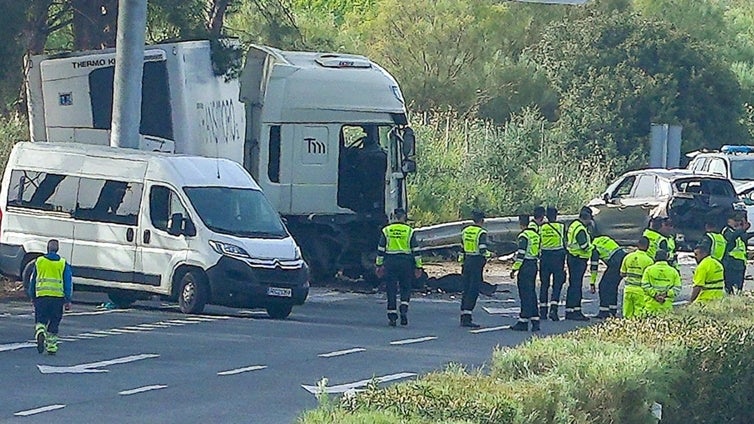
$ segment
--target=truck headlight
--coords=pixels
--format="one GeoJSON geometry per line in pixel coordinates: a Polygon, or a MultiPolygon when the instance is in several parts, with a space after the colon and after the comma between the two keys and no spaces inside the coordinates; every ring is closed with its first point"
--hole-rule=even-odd
{"type": "Polygon", "coordinates": [[[238,246],[233,244],[210,240],[209,244],[216,252],[220,254],[234,257],[245,258],[250,258],[250,255],[242,248],[238,246]]]}

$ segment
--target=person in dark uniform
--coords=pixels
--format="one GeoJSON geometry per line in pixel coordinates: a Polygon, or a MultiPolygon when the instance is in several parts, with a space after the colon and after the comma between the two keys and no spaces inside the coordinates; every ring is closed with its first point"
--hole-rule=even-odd
{"type": "Polygon", "coordinates": [[[557,221],[558,210],[554,207],[546,207],[546,213],[547,221],[540,226],[539,231],[541,240],[539,310],[541,319],[549,318],[553,321],[559,321],[558,310],[562,288],[566,280],[565,272],[566,244],[565,225],[557,221]],[[546,309],[549,299],[549,315],[546,309]],[[552,291],[550,295],[549,290],[552,284],[552,291]]]}
{"type": "Polygon", "coordinates": [[[515,262],[510,275],[512,279],[517,273],[517,285],[521,304],[521,308],[518,322],[510,328],[515,331],[527,331],[531,320],[531,331],[535,332],[540,330],[540,318],[537,311],[536,280],[538,268],[537,264],[540,246],[540,237],[537,231],[538,224],[530,221],[528,215],[519,215],[519,223],[522,230],[518,237],[518,249],[515,262]]]}
{"type": "Polygon", "coordinates": [[[741,215],[734,213],[728,218],[727,225],[723,230],[722,235],[726,242],[726,246],[722,261],[724,268],[725,290],[728,294],[739,293],[743,290],[743,287],[747,262],[747,244],[751,235],[747,233],[751,225],[745,218],[745,214],[741,215]]]}
{"type": "Polygon", "coordinates": [[[62,319],[64,310],[70,310],[73,291],[71,266],[62,258],[58,255],[59,245],[58,240],[52,239],[47,242],[47,254],[36,259],[34,269],[31,275],[28,293],[34,304],[35,320],[35,338],[37,349],[40,354],[46,351],[50,355],[55,355],[58,350],[58,337],[59,325],[62,319]]]}
{"type": "Polygon", "coordinates": [[[623,261],[627,254],[626,250],[621,247],[611,238],[607,236],[598,236],[593,241],[593,246],[590,269],[591,273],[590,280],[590,289],[593,294],[595,291],[595,285],[597,280],[599,260],[606,264],[607,268],[601,278],[599,284],[599,297],[600,301],[599,312],[596,317],[602,319],[610,317],[616,317],[618,312],[618,290],[621,279],[621,268],[623,261]]]}
{"type": "Polygon", "coordinates": [[[387,296],[387,313],[390,326],[395,326],[398,318],[398,310],[396,306],[396,297],[400,288],[400,313],[401,325],[408,325],[407,315],[412,287],[414,280],[420,277],[423,271],[421,255],[418,251],[418,244],[412,228],[406,224],[407,215],[405,210],[399,208],[394,211],[394,222],[384,227],[381,234],[377,250],[376,271],[377,276],[385,279],[387,296]]]}
{"type": "Polygon", "coordinates": [[[461,306],[460,326],[464,327],[477,328],[480,326],[473,322],[472,313],[474,309],[478,298],[480,285],[483,283],[483,272],[487,259],[491,255],[487,248],[487,232],[483,227],[485,214],[479,210],[472,211],[473,224],[466,226],[462,232],[462,238],[463,252],[461,257],[462,263],[463,291],[461,306]]]}

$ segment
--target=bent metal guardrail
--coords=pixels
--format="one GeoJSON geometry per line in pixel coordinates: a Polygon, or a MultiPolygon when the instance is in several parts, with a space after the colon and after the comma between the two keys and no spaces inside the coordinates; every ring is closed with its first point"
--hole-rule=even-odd
{"type": "MultiPolygon", "coordinates": [[[[437,250],[461,248],[461,242],[460,235],[464,227],[473,222],[469,220],[464,221],[452,222],[417,228],[415,232],[421,251],[427,252],[437,250]]],[[[521,230],[518,223],[518,217],[498,217],[494,218],[486,218],[484,226],[488,232],[488,241],[492,250],[499,254],[503,254],[515,250],[515,243],[517,236],[521,230]]],[[[564,215],[559,217],[559,221],[566,223],[576,219],[576,215],[564,215]]]]}

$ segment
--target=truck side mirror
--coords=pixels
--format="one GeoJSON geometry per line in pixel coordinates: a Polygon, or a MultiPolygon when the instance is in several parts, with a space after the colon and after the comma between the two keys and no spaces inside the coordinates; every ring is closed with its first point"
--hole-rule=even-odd
{"type": "Polygon", "coordinates": [[[416,171],[416,162],[413,160],[407,159],[403,161],[402,162],[401,169],[404,174],[415,173],[416,171]]]}
{"type": "Polygon", "coordinates": [[[179,213],[172,214],[170,219],[169,224],[167,231],[169,235],[178,236],[183,233],[183,214],[179,213]]]}
{"type": "Polygon", "coordinates": [[[603,201],[607,204],[609,204],[611,199],[609,193],[605,192],[603,195],[603,201]]]}
{"type": "Polygon", "coordinates": [[[410,157],[414,155],[415,149],[415,138],[414,131],[410,127],[406,127],[403,132],[402,152],[404,157],[410,157]]]}

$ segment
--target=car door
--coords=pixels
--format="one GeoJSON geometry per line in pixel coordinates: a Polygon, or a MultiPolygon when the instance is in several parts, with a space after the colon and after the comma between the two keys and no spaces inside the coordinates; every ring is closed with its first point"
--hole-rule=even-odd
{"type": "Polygon", "coordinates": [[[189,237],[182,235],[170,234],[169,229],[174,218],[179,214],[184,218],[189,218],[186,208],[173,188],[163,184],[148,181],[144,197],[146,206],[143,210],[137,246],[136,280],[141,284],[154,287],[160,287],[159,291],[166,294],[170,294],[172,272],[178,263],[183,263],[186,259],[189,246],[189,237]]]}
{"type": "Polygon", "coordinates": [[[616,241],[622,244],[634,244],[641,235],[648,224],[651,213],[659,207],[662,202],[659,196],[658,189],[658,178],[654,175],[640,175],[635,183],[631,196],[623,200],[621,210],[619,228],[616,232],[616,241]]]}
{"type": "Polygon", "coordinates": [[[74,231],[75,237],[73,245],[72,260],[74,266],[74,275],[79,279],[84,279],[86,284],[110,287],[125,287],[124,284],[133,284],[136,249],[136,231],[138,227],[138,215],[142,196],[143,184],[104,178],[80,177],[79,182],[77,204],[74,213],[74,231]]]}
{"type": "Polygon", "coordinates": [[[594,217],[596,235],[605,235],[615,239],[617,238],[621,230],[621,217],[625,202],[630,201],[633,190],[637,179],[637,175],[627,175],[610,185],[600,201],[589,205],[596,210],[594,217]]]}

